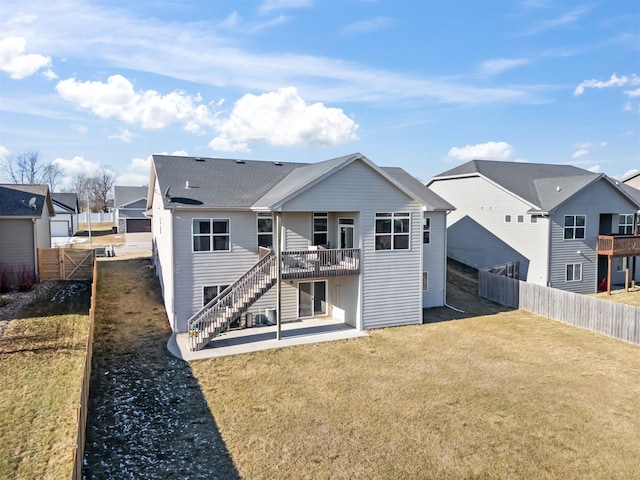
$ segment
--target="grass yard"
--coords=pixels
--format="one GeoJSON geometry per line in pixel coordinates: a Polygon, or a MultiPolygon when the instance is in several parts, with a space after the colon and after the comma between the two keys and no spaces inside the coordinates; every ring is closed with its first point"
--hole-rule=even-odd
{"type": "Polygon", "coordinates": [[[616,302],[640,307],[640,289],[635,289],[630,289],[626,293],[624,289],[616,290],[612,290],[611,295],[606,292],[602,292],[592,295],[602,299],[616,302]]]}
{"type": "Polygon", "coordinates": [[[193,362],[191,366],[240,476],[249,479],[351,479],[504,478],[521,479],[638,479],[640,453],[640,347],[519,311],[510,312],[425,325],[377,330],[365,338],[193,362]]]}
{"type": "Polygon", "coordinates": [[[75,408],[79,401],[80,390],[87,334],[90,285],[60,282],[50,291],[50,295],[30,307],[9,323],[0,340],[0,448],[0,479],[70,479],[72,467],[72,448],[76,440],[75,408]]]}

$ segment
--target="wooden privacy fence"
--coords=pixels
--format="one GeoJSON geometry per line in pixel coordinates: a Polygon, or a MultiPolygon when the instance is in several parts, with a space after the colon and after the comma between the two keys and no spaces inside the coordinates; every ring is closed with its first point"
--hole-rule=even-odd
{"type": "Polygon", "coordinates": [[[40,281],[51,280],[92,280],[93,268],[95,261],[95,250],[89,249],[54,248],[48,249],[38,248],[38,275],[40,281]]]}
{"type": "Polygon", "coordinates": [[[97,284],[97,262],[93,262],[92,277],[91,300],[89,314],[89,321],[86,348],[84,359],[84,363],[83,376],[81,381],[80,400],[76,408],[77,433],[76,442],[72,449],[72,459],[73,463],[72,480],[81,480],[83,477],[83,466],[84,452],[86,440],[86,427],[88,408],[90,379],[91,375],[92,352],[94,331],[97,284]]]}
{"type": "Polygon", "coordinates": [[[522,309],[564,323],[594,331],[632,343],[640,344],[640,307],[622,304],[611,301],[529,283],[494,274],[480,269],[478,277],[478,294],[482,297],[505,306],[522,309]]]}

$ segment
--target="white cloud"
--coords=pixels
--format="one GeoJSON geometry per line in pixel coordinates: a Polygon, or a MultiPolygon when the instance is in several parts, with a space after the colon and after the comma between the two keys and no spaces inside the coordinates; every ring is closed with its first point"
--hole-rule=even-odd
{"type": "Polygon", "coordinates": [[[576,159],[589,154],[590,153],[589,150],[585,149],[580,149],[573,154],[572,158],[575,159],[576,159]]]}
{"type": "Polygon", "coordinates": [[[260,8],[261,13],[265,14],[275,10],[282,10],[289,9],[304,8],[313,6],[313,0],[265,0],[260,8]]]}
{"type": "Polygon", "coordinates": [[[593,145],[592,142],[580,142],[576,144],[576,147],[579,149],[587,149],[591,147],[593,145]]]}
{"type": "Polygon", "coordinates": [[[359,126],[339,108],[326,107],[321,103],[308,104],[298,94],[296,88],[288,87],[260,95],[247,94],[237,101],[229,118],[217,128],[218,136],[208,145],[212,148],[225,151],[247,151],[247,141],[262,141],[272,145],[288,146],[297,145],[333,146],[358,139],[356,132],[359,126]]]}
{"type": "Polygon", "coordinates": [[[480,65],[480,72],[485,75],[488,75],[492,76],[500,74],[508,70],[522,66],[530,63],[530,60],[522,58],[511,59],[505,58],[498,59],[494,59],[485,61],[480,65]]]}
{"type": "MultiPolygon", "coordinates": [[[[21,37],[6,37],[0,41],[0,70],[7,72],[14,79],[21,79],[33,75],[40,69],[51,66],[51,58],[38,54],[25,54],[26,44],[26,40],[21,37]]],[[[44,74],[50,78],[54,74],[50,69],[44,74]]]]}
{"type": "Polygon", "coordinates": [[[624,91],[625,94],[631,98],[640,97],[640,88],[637,88],[633,90],[628,90],[624,91]]]}
{"type": "Polygon", "coordinates": [[[1,145],[0,146],[0,164],[4,164],[8,160],[10,153],[9,149],[1,145]]]}
{"type": "Polygon", "coordinates": [[[117,184],[120,185],[137,186],[148,185],[149,183],[152,156],[149,156],[145,158],[136,157],[132,159],[125,172],[117,176],[117,184]]]}
{"type": "Polygon", "coordinates": [[[588,168],[587,169],[587,170],[593,173],[600,173],[601,171],[601,166],[599,165],[594,165],[588,168]]]}
{"type": "Polygon", "coordinates": [[[634,168],[627,171],[621,176],[618,178],[619,177],[614,177],[617,178],[619,180],[627,179],[629,177],[636,174],[636,173],[640,173],[640,170],[634,168]]]}
{"type": "Polygon", "coordinates": [[[213,118],[206,105],[198,104],[201,100],[200,95],[192,96],[174,91],[164,96],[153,90],[135,92],[133,86],[129,80],[120,75],[113,75],[108,78],[106,83],[95,81],[78,82],[74,77],[61,81],[57,84],[56,89],[62,98],[75,104],[80,108],[90,111],[102,118],[117,118],[126,122],[140,124],[143,128],[154,129],[163,128],[175,122],[184,122],[186,129],[192,132],[199,132],[203,126],[212,125],[213,118]]]}
{"type": "Polygon", "coordinates": [[[586,6],[579,6],[560,16],[538,23],[522,33],[521,36],[534,35],[549,29],[564,26],[578,22],[578,21],[594,7],[586,6]]]}
{"type": "Polygon", "coordinates": [[[76,156],[71,159],[57,158],[51,162],[57,165],[64,171],[66,177],[74,177],[81,174],[85,174],[88,176],[92,176],[100,170],[100,164],[96,162],[92,162],[81,156],[76,156]]]}
{"type": "Polygon", "coordinates": [[[375,18],[364,20],[345,25],[342,29],[343,33],[348,35],[369,33],[383,30],[389,28],[393,23],[392,19],[385,17],[379,17],[375,18]]]}
{"type": "MultiPolygon", "coordinates": [[[[633,74],[630,77],[625,75],[618,77],[614,72],[608,80],[604,81],[593,79],[583,81],[573,92],[574,96],[578,96],[583,94],[586,88],[595,88],[599,89],[615,87],[619,87],[627,85],[633,86],[640,85],[640,76],[633,74]]],[[[630,96],[634,97],[635,90],[625,92],[630,96]]]]}
{"type": "Polygon", "coordinates": [[[130,143],[133,138],[135,135],[127,129],[119,129],[119,133],[108,136],[108,139],[115,139],[120,140],[126,143],[130,143]]]}
{"type": "Polygon", "coordinates": [[[506,161],[510,161],[516,150],[512,146],[505,142],[497,142],[492,141],[474,145],[467,145],[461,148],[455,147],[450,149],[447,156],[449,160],[462,160],[467,161],[475,159],[480,159],[506,161]]]}
{"type": "Polygon", "coordinates": [[[88,127],[78,124],[72,124],[71,127],[73,129],[79,133],[84,134],[86,134],[88,131],[88,127]]]}

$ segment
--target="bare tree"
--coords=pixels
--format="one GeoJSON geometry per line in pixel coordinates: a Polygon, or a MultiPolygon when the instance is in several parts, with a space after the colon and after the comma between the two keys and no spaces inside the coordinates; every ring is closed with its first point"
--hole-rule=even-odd
{"type": "Polygon", "coordinates": [[[115,182],[115,174],[104,169],[100,169],[96,174],[88,179],[87,186],[89,199],[93,208],[92,209],[100,212],[104,212],[108,211],[108,204],[109,194],[115,182]]]}
{"type": "Polygon", "coordinates": [[[89,179],[86,174],[79,174],[73,178],[72,186],[69,191],[77,194],[79,203],[80,210],[84,211],[90,207],[88,196],[88,183],[89,179]]]}
{"type": "Polygon", "coordinates": [[[65,174],[58,164],[50,163],[44,166],[42,170],[41,180],[43,184],[44,183],[48,184],[51,191],[54,192],[65,174]]]}
{"type": "Polygon", "coordinates": [[[16,155],[15,158],[9,160],[6,168],[14,183],[19,184],[36,184],[40,182],[39,174],[43,167],[43,166],[40,160],[39,152],[35,151],[25,151],[16,155]]]}

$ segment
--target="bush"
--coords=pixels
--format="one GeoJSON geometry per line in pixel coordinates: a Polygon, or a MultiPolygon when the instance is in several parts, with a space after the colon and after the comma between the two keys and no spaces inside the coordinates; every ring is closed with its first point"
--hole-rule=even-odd
{"type": "Polygon", "coordinates": [[[17,273],[17,285],[19,291],[24,292],[32,290],[37,281],[34,268],[27,265],[19,265],[17,273]]]}
{"type": "Polygon", "coordinates": [[[5,293],[10,291],[12,287],[13,271],[11,267],[5,264],[0,264],[0,293],[5,293]]]}

